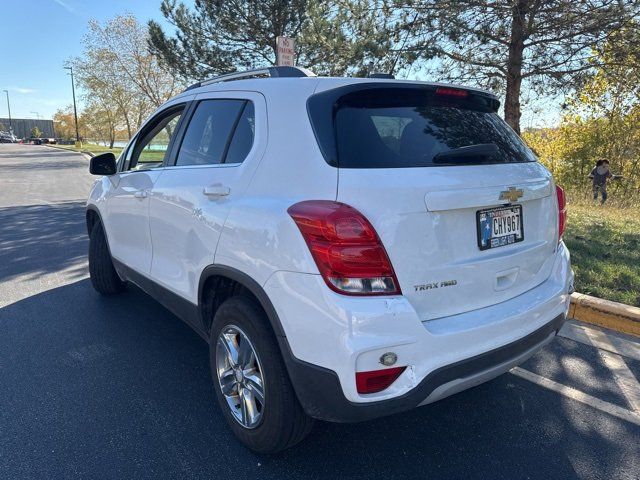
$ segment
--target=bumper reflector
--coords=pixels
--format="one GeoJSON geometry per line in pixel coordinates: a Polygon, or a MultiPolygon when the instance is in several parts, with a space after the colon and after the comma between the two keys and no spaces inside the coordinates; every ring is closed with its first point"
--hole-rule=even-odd
{"type": "Polygon", "coordinates": [[[407,368],[404,366],[372,371],[360,372],[356,372],[356,384],[358,393],[363,394],[367,394],[379,392],[389,387],[402,373],[407,368]]]}

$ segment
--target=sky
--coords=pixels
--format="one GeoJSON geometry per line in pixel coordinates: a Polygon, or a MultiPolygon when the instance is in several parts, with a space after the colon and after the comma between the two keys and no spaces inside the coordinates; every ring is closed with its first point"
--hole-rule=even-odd
{"type": "MultiPolygon", "coordinates": [[[[65,60],[80,54],[82,37],[86,34],[88,21],[94,19],[104,22],[119,14],[130,13],[136,16],[140,22],[145,23],[152,18],[167,28],[171,29],[159,10],[161,0],[0,0],[0,117],[7,117],[6,94],[1,90],[8,90],[12,117],[17,118],[43,118],[50,119],[57,110],[72,104],[71,82],[67,71],[62,68],[65,60]]],[[[521,124],[523,128],[555,124],[559,120],[561,99],[542,98],[525,106],[521,124]]],[[[82,103],[77,90],[78,105],[82,103]]]]}
{"type": "Polygon", "coordinates": [[[132,13],[143,23],[152,18],[167,26],[159,8],[161,0],[0,0],[0,117],[7,117],[6,93],[1,90],[8,90],[12,118],[42,118],[51,119],[56,110],[72,104],[71,80],[63,66],[66,59],[81,54],[81,41],[87,30],[87,24],[90,19],[107,20],[119,14],[132,13]]]}

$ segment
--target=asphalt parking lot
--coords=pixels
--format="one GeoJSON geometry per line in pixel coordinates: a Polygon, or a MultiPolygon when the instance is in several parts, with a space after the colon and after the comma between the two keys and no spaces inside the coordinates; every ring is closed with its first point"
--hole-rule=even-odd
{"type": "Polygon", "coordinates": [[[406,413],[361,424],[344,425],[319,423],[307,440],[291,450],[272,457],[257,456],[244,449],[229,432],[212,394],[206,344],[178,319],[135,287],[116,297],[105,299],[93,291],[87,276],[84,201],[91,184],[86,157],[45,146],[0,145],[0,479],[143,478],[386,479],[401,478],[556,479],[640,479],[640,348],[628,338],[570,324],[559,338],[519,368],[495,380],[435,404],[406,413]]]}

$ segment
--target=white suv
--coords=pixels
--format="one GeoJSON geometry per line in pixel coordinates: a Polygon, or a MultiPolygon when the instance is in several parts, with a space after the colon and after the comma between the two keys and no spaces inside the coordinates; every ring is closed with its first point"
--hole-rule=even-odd
{"type": "Polygon", "coordinates": [[[321,78],[291,66],[223,76],[192,86],[157,110],[128,144],[118,160],[109,152],[91,159],[91,173],[104,176],[95,183],[87,204],[86,218],[90,237],[89,261],[92,284],[102,294],[118,293],[127,281],[136,284],[184,320],[209,343],[214,388],[222,410],[237,437],[255,452],[276,452],[299,442],[309,431],[314,419],[342,422],[362,421],[428,404],[492,378],[512,368],[553,339],[566,317],[573,280],[568,251],[561,240],[566,216],[564,193],[527,147],[496,113],[500,102],[492,94],[472,88],[379,78],[321,78]]]}

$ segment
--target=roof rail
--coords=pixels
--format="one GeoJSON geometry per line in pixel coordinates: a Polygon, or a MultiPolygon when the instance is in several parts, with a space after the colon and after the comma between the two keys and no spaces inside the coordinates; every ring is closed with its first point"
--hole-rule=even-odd
{"type": "Polygon", "coordinates": [[[373,72],[375,73],[370,73],[367,78],[386,79],[395,79],[394,75],[389,73],[385,73],[373,72]]]}
{"type": "Polygon", "coordinates": [[[276,66],[250,70],[242,72],[235,72],[214,77],[194,84],[188,87],[185,91],[212,84],[228,81],[253,78],[272,78],[295,77],[314,77],[317,75],[309,70],[301,67],[285,66],[276,66]]]}

